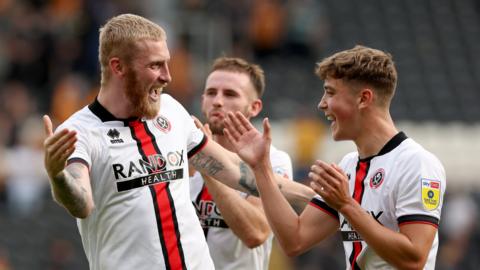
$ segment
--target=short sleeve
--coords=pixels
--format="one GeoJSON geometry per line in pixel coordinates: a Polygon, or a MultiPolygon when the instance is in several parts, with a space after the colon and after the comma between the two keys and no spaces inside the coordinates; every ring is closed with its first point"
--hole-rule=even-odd
{"type": "Polygon", "coordinates": [[[401,177],[397,184],[396,189],[395,214],[399,225],[410,223],[419,223],[430,224],[437,227],[439,223],[441,211],[446,186],[445,171],[439,160],[429,153],[419,153],[407,159],[408,161],[401,168],[403,172],[400,172],[401,177]]]}
{"type": "Polygon", "coordinates": [[[192,117],[182,105],[176,100],[168,94],[162,94],[163,105],[164,104],[169,106],[171,111],[175,112],[177,118],[183,125],[187,145],[188,159],[194,155],[202,149],[206,144],[208,139],[201,130],[196,127],[192,117]]]}
{"type": "Polygon", "coordinates": [[[331,207],[322,199],[320,195],[316,194],[311,200],[309,204],[314,207],[324,212],[338,221],[339,219],[339,215],[337,211],[331,207]]]}
{"type": "Polygon", "coordinates": [[[293,179],[293,172],[291,158],[286,152],[278,150],[272,146],[270,158],[271,159],[272,169],[274,173],[281,175],[289,179],[293,179]]]}
{"type": "Polygon", "coordinates": [[[57,128],[56,131],[57,132],[65,128],[71,130],[75,130],[77,133],[77,141],[75,144],[75,149],[71,156],[67,159],[67,163],[70,164],[75,162],[79,162],[85,164],[89,168],[91,168],[92,161],[92,157],[91,152],[92,154],[93,141],[89,139],[90,137],[89,131],[79,123],[71,121],[64,123],[57,128]]]}

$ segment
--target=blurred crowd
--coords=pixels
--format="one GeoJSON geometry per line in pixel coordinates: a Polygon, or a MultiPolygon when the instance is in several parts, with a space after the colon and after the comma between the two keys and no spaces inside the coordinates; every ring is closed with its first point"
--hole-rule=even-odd
{"type": "MultiPolygon", "coordinates": [[[[273,118],[292,117],[290,127],[293,133],[294,164],[296,179],[305,179],[311,162],[315,159],[327,130],[314,111],[316,101],[295,100],[294,95],[302,95],[301,89],[292,89],[289,85],[301,83],[304,78],[297,74],[313,75],[314,62],[322,56],[332,28],[321,1],[315,0],[136,0],[0,0],[0,270],[23,269],[56,269],[86,269],[86,263],[73,219],[51,202],[47,177],[43,167],[42,145],[44,136],[41,114],[48,113],[56,125],[93,100],[99,88],[98,41],[98,28],[109,18],[116,14],[128,12],[144,15],[166,27],[172,57],[170,65],[173,81],[167,90],[195,115],[199,113],[199,97],[210,60],[222,54],[242,57],[263,64],[267,71],[266,114],[273,118]],[[291,61],[302,64],[289,74],[269,74],[268,67],[274,64],[281,72],[283,66],[291,65],[291,61]],[[285,85],[284,99],[276,99],[275,104],[269,104],[269,97],[278,96],[277,89],[267,86],[271,81],[276,81],[275,87],[285,85]]],[[[441,227],[441,246],[437,265],[437,269],[473,269],[480,264],[480,225],[478,220],[480,193],[459,190],[446,197],[441,227]]],[[[291,261],[291,269],[344,269],[342,248],[338,237],[291,261]]]]}

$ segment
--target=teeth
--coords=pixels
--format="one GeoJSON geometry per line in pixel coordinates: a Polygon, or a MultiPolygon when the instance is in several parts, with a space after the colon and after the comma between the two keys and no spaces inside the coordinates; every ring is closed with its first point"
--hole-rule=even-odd
{"type": "Polygon", "coordinates": [[[332,121],[334,120],[334,117],[332,116],[328,116],[330,115],[326,116],[327,120],[332,121]]]}

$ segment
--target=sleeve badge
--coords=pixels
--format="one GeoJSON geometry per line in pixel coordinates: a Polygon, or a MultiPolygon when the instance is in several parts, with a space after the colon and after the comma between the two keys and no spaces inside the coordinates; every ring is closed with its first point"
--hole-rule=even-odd
{"type": "Polygon", "coordinates": [[[432,180],[423,178],[421,180],[421,184],[422,202],[423,206],[426,210],[431,211],[437,209],[440,203],[440,192],[441,182],[436,180],[432,180]]]}

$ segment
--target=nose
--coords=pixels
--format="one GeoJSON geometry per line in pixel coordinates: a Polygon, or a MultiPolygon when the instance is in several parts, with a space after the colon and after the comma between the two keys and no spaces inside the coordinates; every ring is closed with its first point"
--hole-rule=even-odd
{"type": "Polygon", "coordinates": [[[163,67],[163,68],[160,69],[159,79],[162,83],[166,84],[170,83],[172,79],[171,76],[170,71],[169,73],[169,68],[167,63],[165,63],[163,67]]]}
{"type": "Polygon", "coordinates": [[[319,110],[323,110],[323,111],[327,109],[327,103],[325,99],[325,95],[323,95],[320,101],[317,106],[318,111],[319,110]]]}
{"type": "Polygon", "coordinates": [[[221,107],[223,104],[223,100],[222,95],[221,95],[217,93],[213,98],[213,100],[212,104],[216,107],[221,107]]]}

